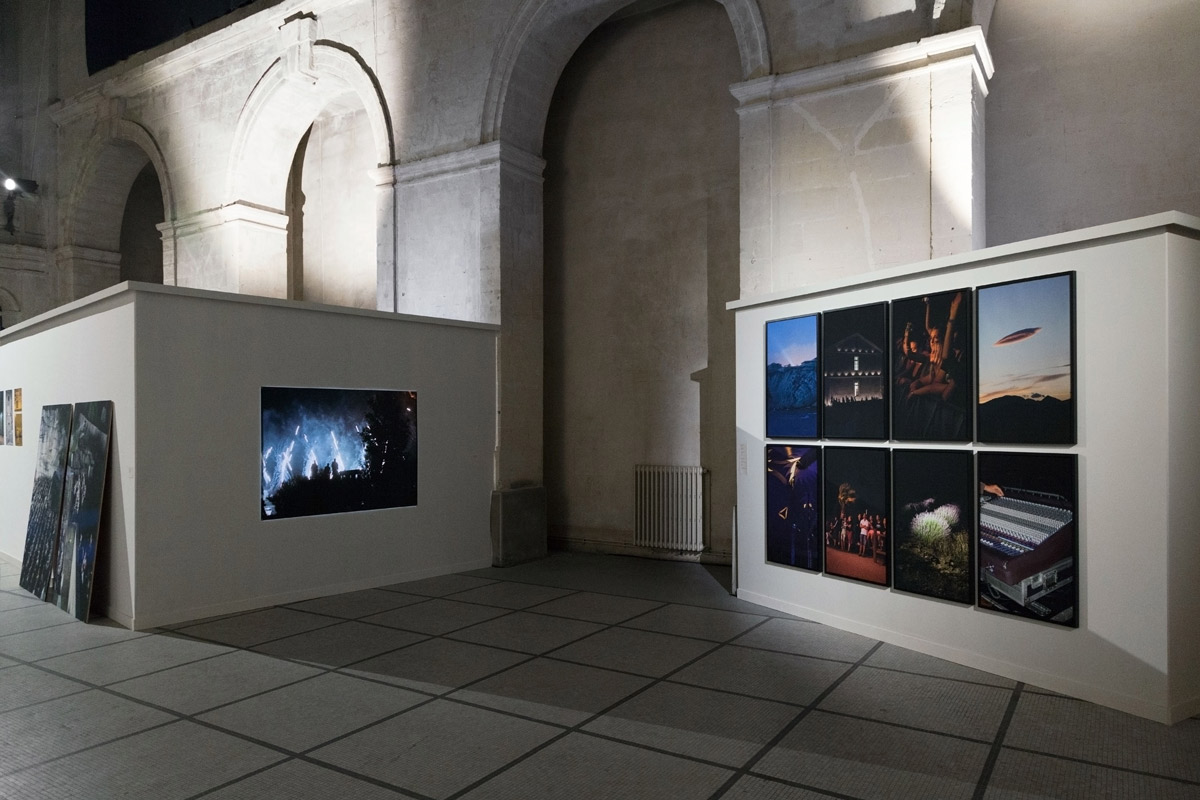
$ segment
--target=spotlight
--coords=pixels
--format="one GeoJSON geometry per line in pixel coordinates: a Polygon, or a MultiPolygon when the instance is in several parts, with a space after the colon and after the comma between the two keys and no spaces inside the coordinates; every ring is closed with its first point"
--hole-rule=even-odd
{"type": "Polygon", "coordinates": [[[3,184],[7,192],[3,202],[3,209],[5,220],[4,230],[11,235],[15,235],[15,228],[14,221],[16,209],[16,198],[28,195],[36,195],[39,187],[36,181],[30,179],[6,177],[3,184]]]}

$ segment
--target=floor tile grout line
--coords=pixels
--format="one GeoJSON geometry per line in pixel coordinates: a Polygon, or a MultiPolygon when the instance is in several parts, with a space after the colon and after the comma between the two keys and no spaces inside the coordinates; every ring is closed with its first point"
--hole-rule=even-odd
{"type": "Polygon", "coordinates": [[[748,773],[773,749],[805,719],[834,691],[878,650],[883,646],[883,642],[879,641],[855,663],[849,665],[845,671],[837,677],[815,698],[808,704],[766,744],[740,767],[736,769],[731,777],[709,797],[709,800],[717,800],[725,796],[740,778],[748,773]]]}
{"type": "MultiPolygon", "coordinates": [[[[663,682],[670,676],[690,666],[724,646],[722,643],[711,643],[711,647],[661,676],[638,676],[651,679],[649,683],[628,695],[624,696],[598,712],[584,719],[506,764],[449,796],[444,800],[455,800],[520,764],[548,747],[573,733],[595,736],[582,728],[617,707],[642,694],[651,688],[663,682]]],[[[639,744],[613,739],[624,745],[649,750],[654,750],[639,744]]],[[[693,761],[699,760],[662,750],[665,754],[693,761]]],[[[608,630],[618,626],[614,623],[601,630],[608,630]]],[[[590,635],[596,635],[602,631],[597,631],[590,635]]],[[[494,712],[498,709],[488,709],[494,712]]],[[[600,736],[605,739],[610,737],[600,736]]]]}
{"type": "Polygon", "coordinates": [[[1165,774],[1107,763],[1071,756],[1057,754],[1029,748],[1010,745],[1001,746],[1001,749],[1049,758],[1098,768],[1107,769],[1140,776],[1166,780],[1185,785],[1200,787],[1200,780],[1193,780],[1165,774]]]}
{"type": "Polygon", "coordinates": [[[1020,701],[1023,690],[1024,684],[1019,681],[1013,689],[1004,715],[996,732],[984,763],[971,800],[982,800],[986,794],[994,769],[1003,748],[1003,742],[1020,701]]]}
{"type": "Polygon", "coordinates": [[[867,722],[916,733],[922,733],[974,744],[991,745],[993,740],[972,737],[931,728],[923,728],[919,726],[882,719],[830,709],[820,709],[822,713],[842,718],[867,722]]]}
{"type": "Polygon", "coordinates": [[[795,788],[833,798],[837,800],[863,800],[862,796],[849,795],[826,788],[811,785],[789,779],[752,771],[746,773],[745,777],[750,777],[795,788]]]}
{"type": "MultiPolygon", "coordinates": [[[[492,582],[497,583],[505,582],[540,588],[558,589],[574,594],[584,593],[589,594],[595,594],[622,599],[642,600],[648,602],[655,602],[663,604],[671,604],[710,610],[732,611],[730,613],[756,613],[751,611],[741,612],[710,605],[703,605],[693,602],[683,602],[658,598],[645,597],[640,595],[628,595],[589,589],[568,589],[564,587],[555,585],[534,583],[507,578],[494,578],[492,582]]],[[[822,624],[813,620],[809,620],[782,612],[776,612],[787,616],[763,615],[772,618],[790,619],[811,624],[822,624]]],[[[731,595],[734,600],[750,605],[754,604],[731,595]]],[[[551,602],[556,599],[563,598],[553,598],[544,602],[551,602]]],[[[461,590],[461,592],[472,591],[472,589],[461,590]]]]}
{"type": "Polygon", "coordinates": [[[230,787],[236,784],[296,760],[293,756],[277,762],[272,763],[215,786],[209,788],[197,793],[188,796],[185,800],[196,800],[230,787]]]}
{"type": "Polygon", "coordinates": [[[64,753],[6,772],[0,772],[0,776],[7,778],[16,776],[24,772],[49,765],[61,760],[104,747],[110,744],[132,738],[146,733],[165,728],[183,721],[177,717],[169,720],[134,731],[129,732],[64,753]]]}
{"type": "MultiPolygon", "coordinates": [[[[224,704],[192,713],[184,712],[123,694],[109,687],[72,679],[94,690],[167,714],[174,718],[165,722],[109,739],[10,773],[14,774],[36,766],[40,766],[74,755],[180,722],[188,722],[272,751],[287,757],[298,758],[389,789],[398,791],[420,800],[432,800],[370,777],[307,757],[306,753],[327,745],[336,739],[324,742],[302,753],[298,753],[281,746],[199,718],[203,714],[280,689],[286,688],[320,676],[318,674],[285,684],[224,704]]],[[[438,698],[431,697],[426,700],[361,728],[365,729],[429,703],[438,698]]]]}

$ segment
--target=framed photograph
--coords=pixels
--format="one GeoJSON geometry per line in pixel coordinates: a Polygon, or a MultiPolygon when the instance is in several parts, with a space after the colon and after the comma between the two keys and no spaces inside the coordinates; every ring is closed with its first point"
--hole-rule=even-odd
{"type": "Polygon", "coordinates": [[[819,434],[818,314],[766,322],[766,437],[771,438],[817,438],[819,434]]]}
{"type": "Polygon", "coordinates": [[[9,389],[4,391],[4,443],[8,445],[15,445],[14,419],[14,407],[13,390],[9,389]]]}
{"type": "Polygon", "coordinates": [[[972,437],[973,383],[972,306],[970,289],[963,289],[894,301],[891,305],[891,436],[895,440],[949,442],[969,442],[972,437]]]}
{"type": "Polygon", "coordinates": [[[1076,443],[1075,365],[1075,274],[1070,272],[982,287],[977,290],[977,350],[978,382],[977,438],[981,443],[1071,445],[1076,443]]]}
{"type": "Polygon", "coordinates": [[[50,589],[52,573],[57,561],[57,541],[64,499],[63,490],[66,476],[68,449],[71,433],[73,407],[69,404],[43,406],[41,416],[29,517],[19,585],[39,599],[46,600],[50,589]]]}
{"type": "Polygon", "coordinates": [[[94,401],[74,404],[63,489],[62,510],[58,531],[55,557],[47,599],[85,624],[89,618],[103,507],[113,416],[113,401],[94,401]]]}
{"type": "Polygon", "coordinates": [[[23,418],[21,413],[14,413],[14,444],[17,446],[23,446],[23,418]]]}
{"type": "Polygon", "coordinates": [[[891,543],[889,489],[889,450],[882,448],[826,447],[823,453],[822,478],[825,514],[823,528],[825,551],[825,573],[883,586],[888,586],[891,543]]]}
{"type": "Polygon", "coordinates": [[[23,390],[19,387],[14,390],[14,412],[18,413],[23,411],[23,390]]]}
{"type": "Polygon", "coordinates": [[[6,435],[6,425],[5,421],[7,417],[7,405],[5,402],[5,393],[0,389],[0,446],[8,444],[8,438],[6,435]]]}
{"type": "Polygon", "coordinates": [[[822,565],[821,528],[821,494],[819,478],[820,460],[820,448],[812,446],[784,445],[769,445],[765,447],[766,465],[766,558],[767,562],[819,572],[822,565]]]}
{"type": "Polygon", "coordinates": [[[313,388],[265,387],[261,388],[261,518],[265,520],[417,505],[417,392],[403,391],[313,388]]]}
{"type": "Polygon", "coordinates": [[[975,537],[974,500],[977,490],[974,473],[974,457],[970,451],[896,449],[892,454],[892,516],[894,528],[892,585],[899,590],[969,605],[974,602],[975,537]]]}
{"type": "Polygon", "coordinates": [[[820,365],[822,369],[822,420],[824,437],[834,439],[860,439],[884,441],[888,438],[888,420],[887,305],[882,303],[822,313],[820,365]]]}
{"type": "Polygon", "coordinates": [[[982,609],[1078,628],[1078,595],[1077,456],[1070,454],[979,452],[978,457],[979,504],[978,521],[979,582],[977,603],[982,609]]]}

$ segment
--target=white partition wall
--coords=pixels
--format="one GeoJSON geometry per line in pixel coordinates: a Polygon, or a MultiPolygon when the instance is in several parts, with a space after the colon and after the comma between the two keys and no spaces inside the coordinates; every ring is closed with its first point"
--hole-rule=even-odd
{"type": "MultiPolygon", "coordinates": [[[[956,256],[782,294],[731,302],[737,318],[738,595],[745,599],[936,656],[1161,721],[1173,722],[1200,711],[1200,420],[1200,219],[1173,213],[956,256]],[[934,445],[953,449],[1076,453],[1079,461],[1077,629],[1032,621],[765,562],[764,324],[771,320],[1067,271],[1076,272],[1078,445],[1070,447],[934,445]]],[[[886,447],[922,446],[892,441],[886,447]]]]}
{"type": "Polygon", "coordinates": [[[489,565],[492,556],[489,523],[495,441],[495,327],[141,284],[123,284],[8,330],[0,338],[0,384],[24,388],[25,446],[0,448],[0,551],[18,558],[22,556],[37,445],[37,420],[42,405],[102,399],[114,400],[113,447],[96,586],[104,612],[126,626],[141,628],[489,565]],[[416,391],[418,406],[418,501],[416,506],[265,521],[261,519],[260,391],[263,386],[314,387],[416,391]]]}

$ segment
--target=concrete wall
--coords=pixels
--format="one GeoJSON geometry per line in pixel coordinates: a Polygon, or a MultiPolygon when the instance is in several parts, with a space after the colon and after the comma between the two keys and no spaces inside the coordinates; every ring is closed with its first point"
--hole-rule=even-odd
{"type": "Polygon", "coordinates": [[[140,628],[489,565],[492,557],[489,533],[496,396],[485,389],[495,383],[495,329],[278,301],[256,301],[237,296],[138,284],[106,291],[64,313],[47,315],[0,336],[0,375],[25,391],[26,446],[0,449],[0,550],[14,558],[22,556],[37,445],[37,416],[42,404],[113,398],[115,411],[107,522],[100,545],[107,568],[97,583],[108,588],[104,609],[116,622],[140,628]],[[260,520],[260,388],[266,386],[392,389],[418,392],[419,503],[411,507],[268,521],[260,520]]]}
{"type": "Polygon", "coordinates": [[[1067,0],[1050,4],[1033,0],[998,0],[988,37],[997,68],[988,100],[987,145],[988,173],[988,244],[998,244],[1170,210],[1200,215],[1200,149],[1196,131],[1200,129],[1200,105],[1193,101],[1200,68],[1200,14],[1193,0],[1155,0],[1134,6],[1114,0],[1067,0]]]}
{"type": "Polygon", "coordinates": [[[693,0],[603,25],[582,46],[564,72],[551,109],[546,136],[545,449],[551,535],[577,545],[600,541],[619,548],[633,544],[634,464],[702,465],[712,470],[709,510],[713,551],[729,556],[732,501],[732,321],[722,306],[737,295],[737,119],[727,86],[738,79],[738,52],[727,15],[716,3],[693,0]]]}
{"type": "MultiPolygon", "coordinates": [[[[746,457],[747,469],[739,474],[739,597],[986,671],[1166,722],[1182,720],[1200,710],[1200,654],[1194,625],[1200,569],[1193,520],[1200,510],[1194,484],[1200,471],[1199,424],[1194,411],[1200,361],[1194,346],[1200,325],[1190,305],[1200,291],[1200,219],[1171,214],[935,261],[872,276],[813,286],[808,294],[741,302],[737,312],[738,369],[737,408],[738,448],[746,457]],[[1077,453],[1079,459],[1078,568],[1078,629],[1067,629],[767,563],[764,545],[764,323],[769,320],[1070,270],[1076,271],[1076,380],[1078,445],[1070,448],[1021,447],[1025,450],[1077,453]]],[[[1014,449],[993,445],[938,445],[965,451],[1014,449]]]]}

